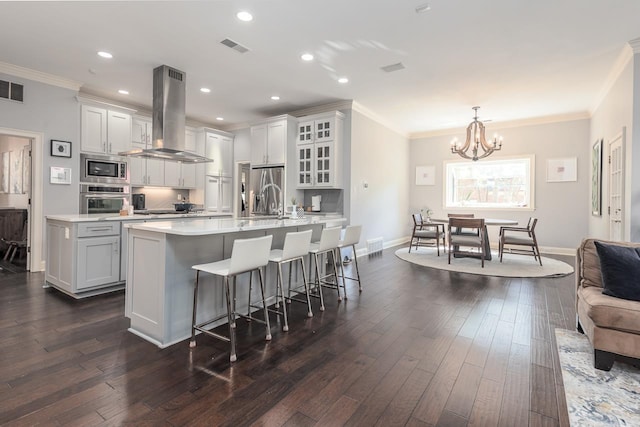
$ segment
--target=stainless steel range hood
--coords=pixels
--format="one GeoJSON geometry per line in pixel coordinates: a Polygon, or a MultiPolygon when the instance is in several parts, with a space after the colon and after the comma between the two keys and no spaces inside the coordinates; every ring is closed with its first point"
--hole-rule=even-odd
{"type": "Polygon", "coordinates": [[[152,128],[152,148],[142,149],[136,149],[119,153],[120,155],[160,159],[190,163],[212,162],[213,160],[185,150],[185,112],[186,74],[174,68],[164,65],[153,69],[153,105],[152,128]]]}

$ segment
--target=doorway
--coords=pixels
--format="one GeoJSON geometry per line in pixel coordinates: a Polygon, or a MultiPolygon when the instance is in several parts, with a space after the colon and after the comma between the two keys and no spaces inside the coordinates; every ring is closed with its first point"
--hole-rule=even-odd
{"type": "Polygon", "coordinates": [[[29,244],[29,227],[31,191],[31,155],[32,139],[20,136],[1,134],[0,139],[0,266],[3,271],[18,272],[29,270],[30,255],[28,250],[29,244]]]}
{"type": "MultiPolygon", "coordinates": [[[[43,233],[44,214],[43,213],[43,159],[44,133],[7,128],[0,128],[0,136],[20,138],[29,141],[30,151],[31,155],[27,163],[29,171],[25,171],[26,179],[23,175],[23,188],[27,182],[29,204],[27,207],[26,244],[28,249],[24,249],[27,253],[25,269],[32,272],[44,270],[45,266],[43,243],[44,238],[43,233]]],[[[5,252],[0,252],[0,259],[4,258],[5,252]]],[[[0,191],[3,185],[0,182],[0,191]]]]}

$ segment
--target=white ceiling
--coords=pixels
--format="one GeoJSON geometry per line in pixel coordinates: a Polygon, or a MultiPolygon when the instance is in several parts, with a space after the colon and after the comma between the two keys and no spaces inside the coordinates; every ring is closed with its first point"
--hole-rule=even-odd
{"type": "Polygon", "coordinates": [[[354,100],[398,130],[407,134],[457,127],[468,124],[473,115],[472,106],[481,105],[480,117],[495,122],[588,112],[592,107],[614,64],[629,41],[640,36],[640,0],[484,0],[237,0],[233,1],[35,2],[0,2],[0,61],[81,82],[83,91],[151,108],[152,69],[164,63],[187,73],[187,116],[211,124],[221,115],[226,126],[340,100],[354,100]],[[220,44],[227,37],[250,49],[243,55],[220,44]],[[254,21],[247,23],[236,20],[235,13],[242,9],[252,12],[254,21]],[[380,67],[400,62],[407,68],[387,74],[380,67]],[[315,62],[303,63],[298,56],[307,50],[315,54],[315,62]],[[109,61],[95,55],[98,50],[110,51],[115,57],[109,61]],[[419,15],[414,8],[428,1],[432,9],[419,15]],[[343,86],[335,80],[346,75],[351,81],[343,86]],[[128,89],[130,96],[118,95],[117,89],[128,89]],[[199,92],[201,86],[212,88],[209,94],[199,92]],[[269,99],[274,93],[281,97],[280,102],[269,99]]]}

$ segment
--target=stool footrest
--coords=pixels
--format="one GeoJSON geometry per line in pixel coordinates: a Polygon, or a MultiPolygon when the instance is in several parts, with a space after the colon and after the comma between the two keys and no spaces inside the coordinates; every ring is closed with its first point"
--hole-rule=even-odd
{"type": "MultiPolygon", "coordinates": [[[[252,316],[245,315],[240,313],[236,313],[237,316],[242,318],[250,320],[260,322],[258,323],[266,324],[266,321],[262,319],[256,318],[252,316]]],[[[251,307],[263,309],[262,307],[252,306],[251,307]]]]}
{"type": "Polygon", "coordinates": [[[229,337],[221,335],[206,329],[199,326],[195,326],[194,329],[200,331],[200,332],[210,336],[226,342],[230,342],[231,341],[229,337]]]}

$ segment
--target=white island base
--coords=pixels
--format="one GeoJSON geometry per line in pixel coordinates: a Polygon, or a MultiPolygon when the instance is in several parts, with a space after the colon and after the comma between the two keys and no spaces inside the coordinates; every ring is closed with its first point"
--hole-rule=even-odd
{"type": "MultiPolygon", "coordinates": [[[[282,247],[286,232],[314,229],[312,241],[319,240],[322,228],[326,225],[338,225],[344,222],[342,218],[329,219],[315,217],[311,219],[285,220],[257,220],[215,219],[179,222],[161,222],[129,225],[128,248],[128,265],[125,307],[125,315],[132,320],[129,331],[163,348],[189,338],[191,334],[192,309],[195,272],[191,267],[197,264],[211,262],[230,257],[234,239],[256,237],[273,234],[273,248],[282,247]]],[[[200,286],[198,298],[198,322],[227,313],[222,281],[214,276],[203,274],[200,279],[200,286]]],[[[248,273],[237,278],[237,311],[246,313],[248,301],[248,273]]],[[[275,268],[268,266],[266,275],[265,290],[267,296],[275,295],[275,268]]],[[[253,301],[259,299],[259,286],[253,286],[253,301]]]]}

